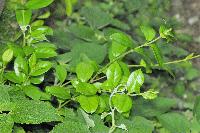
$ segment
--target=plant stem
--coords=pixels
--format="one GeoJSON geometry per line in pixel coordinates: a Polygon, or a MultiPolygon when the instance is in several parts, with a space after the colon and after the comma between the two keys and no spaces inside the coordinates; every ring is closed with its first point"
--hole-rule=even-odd
{"type": "MultiPolygon", "coordinates": [[[[190,58],[187,59],[187,58],[182,59],[173,61],[171,61],[163,63],[165,65],[167,65],[179,63],[183,62],[197,58],[199,58],[200,56],[200,55],[195,55],[197,56],[194,56],[190,58]]],[[[143,65],[127,65],[130,67],[146,67],[143,65]]],[[[153,64],[155,65],[150,65],[153,67],[159,66],[159,64],[153,64]]]]}
{"type": "Polygon", "coordinates": [[[153,40],[149,42],[145,43],[144,44],[129,50],[126,52],[118,56],[113,60],[107,64],[102,68],[91,78],[90,83],[93,83],[96,77],[101,73],[112,64],[117,61],[121,58],[133,52],[138,49],[145,47],[149,47],[149,45],[159,40],[160,38],[161,40],[161,36],[158,37],[153,40]]]}
{"type": "Polygon", "coordinates": [[[59,105],[58,110],[59,110],[71,101],[71,98],[70,100],[66,101],[62,104],[59,105]]]}

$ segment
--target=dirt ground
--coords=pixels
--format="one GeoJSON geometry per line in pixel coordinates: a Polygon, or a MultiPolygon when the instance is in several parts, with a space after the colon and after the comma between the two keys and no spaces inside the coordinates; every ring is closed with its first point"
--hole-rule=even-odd
{"type": "MultiPolygon", "coordinates": [[[[172,15],[176,17],[178,21],[182,23],[183,25],[181,29],[180,28],[180,32],[185,33],[186,33],[192,36],[194,41],[188,44],[187,49],[191,52],[193,52],[197,54],[200,54],[200,0],[172,0],[172,9],[171,11],[172,15]]],[[[200,71],[200,59],[195,59],[194,61],[195,65],[199,68],[200,71]]]]}

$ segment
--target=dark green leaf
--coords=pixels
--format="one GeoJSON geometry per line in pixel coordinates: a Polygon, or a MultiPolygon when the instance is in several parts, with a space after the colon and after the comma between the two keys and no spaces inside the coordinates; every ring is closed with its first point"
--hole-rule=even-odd
{"type": "Polygon", "coordinates": [[[157,45],[158,44],[151,44],[151,48],[154,54],[155,58],[157,61],[160,67],[163,67],[163,63],[164,63],[163,59],[163,55],[162,55],[161,51],[157,45]]]}
{"type": "Polygon", "coordinates": [[[57,110],[51,105],[48,103],[40,101],[26,100],[22,101],[14,102],[15,106],[12,111],[11,115],[15,123],[19,123],[34,124],[39,124],[43,122],[47,122],[60,121],[61,119],[61,117],[57,114],[57,110]]]}
{"type": "Polygon", "coordinates": [[[176,113],[167,113],[165,114],[164,114],[160,116],[158,116],[158,118],[159,122],[163,125],[162,126],[172,133],[186,133],[190,132],[190,124],[186,117],[180,114],[176,113]]]}

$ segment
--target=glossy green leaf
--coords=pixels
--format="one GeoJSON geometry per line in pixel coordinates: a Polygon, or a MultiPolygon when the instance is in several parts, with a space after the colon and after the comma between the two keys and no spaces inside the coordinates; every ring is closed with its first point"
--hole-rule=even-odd
{"type": "Polygon", "coordinates": [[[41,101],[27,100],[20,100],[22,101],[17,101],[12,104],[15,104],[15,107],[14,107],[12,112],[11,115],[15,123],[19,123],[24,124],[22,123],[31,124],[39,124],[44,122],[48,122],[59,121],[61,120],[61,118],[58,114],[56,109],[53,106],[46,102],[41,101]]]}
{"type": "Polygon", "coordinates": [[[34,84],[39,84],[43,82],[44,80],[44,75],[39,75],[41,76],[32,77],[30,78],[30,82],[34,84]]]}
{"type": "Polygon", "coordinates": [[[127,95],[123,94],[117,94],[113,96],[112,99],[113,106],[116,108],[119,113],[127,112],[130,111],[131,107],[132,109],[132,102],[131,98],[127,95]]]}
{"type": "Polygon", "coordinates": [[[38,87],[31,85],[26,85],[28,86],[23,86],[22,88],[26,95],[34,100],[39,100],[41,96],[41,92],[38,87]]]}
{"type": "Polygon", "coordinates": [[[44,19],[49,18],[49,16],[52,14],[50,13],[52,12],[48,11],[43,14],[37,17],[40,19],[44,19]]]}
{"type": "Polygon", "coordinates": [[[106,97],[105,100],[103,96],[100,96],[99,99],[99,105],[96,111],[96,113],[103,113],[107,107],[106,101],[106,97]]]}
{"type": "Polygon", "coordinates": [[[12,49],[8,49],[3,53],[2,58],[2,60],[4,63],[5,64],[9,63],[12,59],[13,57],[13,50],[12,49]]]}
{"type": "Polygon", "coordinates": [[[125,52],[126,52],[127,48],[127,47],[118,43],[114,42],[113,41],[110,49],[109,52],[109,58],[111,61],[115,59],[117,57],[125,52]]]}
{"type": "Polygon", "coordinates": [[[81,95],[77,97],[77,101],[81,104],[80,105],[83,109],[84,110],[88,113],[94,113],[97,109],[99,101],[99,97],[97,96],[87,96],[81,95]]]}
{"type": "Polygon", "coordinates": [[[109,81],[115,86],[117,86],[121,79],[122,73],[122,71],[119,64],[115,62],[116,63],[114,63],[108,67],[107,72],[106,70],[106,74],[108,81],[109,81]]]}
{"type": "Polygon", "coordinates": [[[131,74],[128,79],[127,84],[128,92],[131,93],[135,92],[136,93],[140,93],[140,88],[144,82],[144,76],[141,70],[142,69],[139,69],[135,71],[131,73],[131,74]]]}
{"type": "Polygon", "coordinates": [[[143,33],[147,41],[149,41],[153,40],[156,34],[155,30],[152,28],[148,26],[141,26],[141,28],[140,26],[141,30],[143,33]]]}
{"type": "Polygon", "coordinates": [[[82,62],[78,64],[76,68],[76,72],[78,79],[79,79],[83,82],[85,82],[89,80],[93,74],[94,73],[94,69],[92,65],[85,62],[82,62]]]}
{"type": "Polygon", "coordinates": [[[57,86],[48,86],[45,88],[46,92],[47,92],[51,94],[52,94],[52,95],[65,100],[66,99],[70,99],[71,97],[69,88],[57,86]]]}
{"type": "Polygon", "coordinates": [[[97,92],[97,87],[96,89],[95,85],[83,82],[79,82],[76,88],[76,91],[84,95],[95,95],[97,92]]]}
{"type": "Polygon", "coordinates": [[[56,71],[55,75],[56,73],[56,78],[61,82],[59,83],[63,83],[65,80],[67,76],[67,71],[64,65],[57,65],[55,69],[56,71]]]}
{"type": "Polygon", "coordinates": [[[158,63],[160,67],[163,67],[164,63],[163,59],[163,55],[162,55],[161,51],[157,45],[158,44],[151,44],[151,46],[150,46],[154,54],[154,56],[158,63]]]}
{"type": "Polygon", "coordinates": [[[37,60],[35,53],[33,53],[30,57],[28,61],[29,61],[29,66],[30,68],[34,68],[36,64],[37,60]]]}
{"type": "Polygon", "coordinates": [[[34,47],[30,46],[24,46],[23,49],[24,52],[26,56],[27,56],[31,55],[34,51],[34,47]]]}
{"type": "Polygon", "coordinates": [[[28,74],[28,66],[27,59],[26,61],[23,57],[19,56],[15,59],[14,64],[14,68],[16,75],[19,75],[21,73],[28,74]]]}
{"type": "Polygon", "coordinates": [[[29,25],[31,19],[32,13],[32,11],[30,10],[16,10],[16,17],[17,21],[20,26],[25,26],[29,25]]]}
{"type": "Polygon", "coordinates": [[[25,81],[26,77],[25,74],[21,73],[19,75],[15,75],[17,74],[13,71],[8,71],[10,72],[6,72],[4,75],[4,76],[6,79],[15,83],[18,83],[19,84],[25,81]]]}
{"type": "Polygon", "coordinates": [[[3,133],[11,133],[12,131],[12,127],[13,129],[14,123],[12,117],[8,114],[0,114],[0,132],[3,133]]]}
{"type": "Polygon", "coordinates": [[[32,9],[38,9],[43,8],[51,4],[54,0],[41,0],[43,1],[39,0],[29,0],[25,5],[27,8],[32,9]]]}
{"type": "Polygon", "coordinates": [[[35,53],[37,58],[46,58],[55,57],[57,54],[55,50],[51,48],[47,47],[39,47],[35,48],[35,53]]]}
{"type": "Polygon", "coordinates": [[[37,63],[34,68],[31,68],[31,70],[30,75],[33,76],[38,76],[45,73],[46,72],[52,67],[52,63],[47,61],[41,61],[37,62],[37,63]]]}
{"type": "Polygon", "coordinates": [[[180,114],[176,113],[168,113],[158,116],[158,118],[159,122],[163,125],[162,126],[172,133],[186,133],[190,132],[190,124],[186,117],[180,114]]]}

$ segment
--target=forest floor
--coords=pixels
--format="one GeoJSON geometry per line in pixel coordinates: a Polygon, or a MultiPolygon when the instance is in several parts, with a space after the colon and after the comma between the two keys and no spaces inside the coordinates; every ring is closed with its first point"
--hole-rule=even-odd
{"type": "MultiPolygon", "coordinates": [[[[200,10],[199,12],[200,6],[200,0],[173,0],[172,4],[172,8],[171,13],[182,25],[180,29],[178,29],[179,31],[180,32],[188,34],[192,36],[193,37],[193,41],[192,42],[187,44],[187,50],[188,50],[193,53],[200,54],[200,10]]],[[[194,59],[194,65],[200,69],[200,59],[196,59],[195,61],[194,59]]],[[[178,44],[181,45],[183,44],[178,44]]]]}

